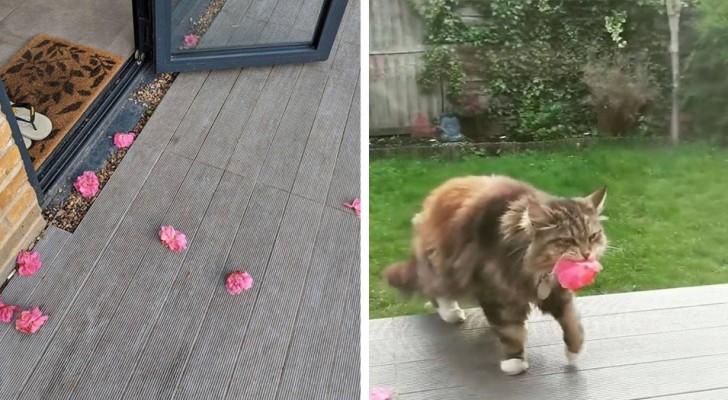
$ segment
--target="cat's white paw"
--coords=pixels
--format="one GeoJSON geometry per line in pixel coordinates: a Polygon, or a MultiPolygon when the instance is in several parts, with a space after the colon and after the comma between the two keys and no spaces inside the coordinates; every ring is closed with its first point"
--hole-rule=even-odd
{"type": "Polygon", "coordinates": [[[572,365],[575,364],[579,355],[579,353],[573,353],[568,350],[568,348],[566,348],[565,351],[565,355],[567,359],[568,363],[572,365]]]}
{"type": "Polygon", "coordinates": [[[524,360],[517,358],[511,358],[513,359],[502,360],[500,364],[501,370],[508,375],[517,375],[522,373],[526,371],[529,367],[528,363],[524,360]]]}
{"type": "Polygon", "coordinates": [[[466,320],[465,314],[463,309],[458,308],[454,308],[448,309],[444,307],[439,307],[437,310],[439,315],[443,321],[452,324],[461,323],[466,320]]]}

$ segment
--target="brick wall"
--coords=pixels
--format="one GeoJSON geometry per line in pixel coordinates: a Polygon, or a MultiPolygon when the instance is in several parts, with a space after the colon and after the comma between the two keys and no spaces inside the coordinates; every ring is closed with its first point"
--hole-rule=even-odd
{"type": "Polygon", "coordinates": [[[25,249],[34,242],[36,238],[45,227],[46,223],[43,218],[33,189],[29,183],[20,155],[19,150],[12,138],[10,127],[4,115],[0,111],[0,283],[4,280],[15,266],[14,260],[20,250],[25,249]]]}

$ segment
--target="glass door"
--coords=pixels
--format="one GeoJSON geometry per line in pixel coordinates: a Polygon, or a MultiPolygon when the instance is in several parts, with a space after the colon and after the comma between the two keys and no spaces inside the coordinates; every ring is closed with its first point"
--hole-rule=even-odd
{"type": "Polygon", "coordinates": [[[327,60],[344,13],[348,0],[159,0],[154,2],[153,16],[150,20],[153,25],[153,49],[157,72],[173,72],[320,61],[327,60]]]}

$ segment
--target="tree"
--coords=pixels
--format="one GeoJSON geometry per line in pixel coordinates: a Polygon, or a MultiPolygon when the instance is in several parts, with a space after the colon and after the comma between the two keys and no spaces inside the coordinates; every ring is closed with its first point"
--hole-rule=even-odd
{"type": "Polygon", "coordinates": [[[670,133],[673,144],[679,143],[680,137],[679,127],[680,123],[679,114],[679,89],[680,73],[679,50],[679,29],[680,15],[683,4],[681,0],[665,0],[669,25],[670,35],[669,53],[671,58],[672,80],[672,108],[670,128],[670,133]]]}

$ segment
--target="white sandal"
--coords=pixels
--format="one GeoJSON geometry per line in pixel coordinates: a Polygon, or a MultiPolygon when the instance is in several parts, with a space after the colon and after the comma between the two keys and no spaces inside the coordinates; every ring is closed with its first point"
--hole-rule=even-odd
{"type": "Polygon", "coordinates": [[[35,108],[31,105],[27,103],[11,103],[12,109],[20,129],[21,133],[25,138],[37,141],[42,140],[49,136],[52,130],[52,124],[49,118],[42,114],[35,112],[35,108]]]}

